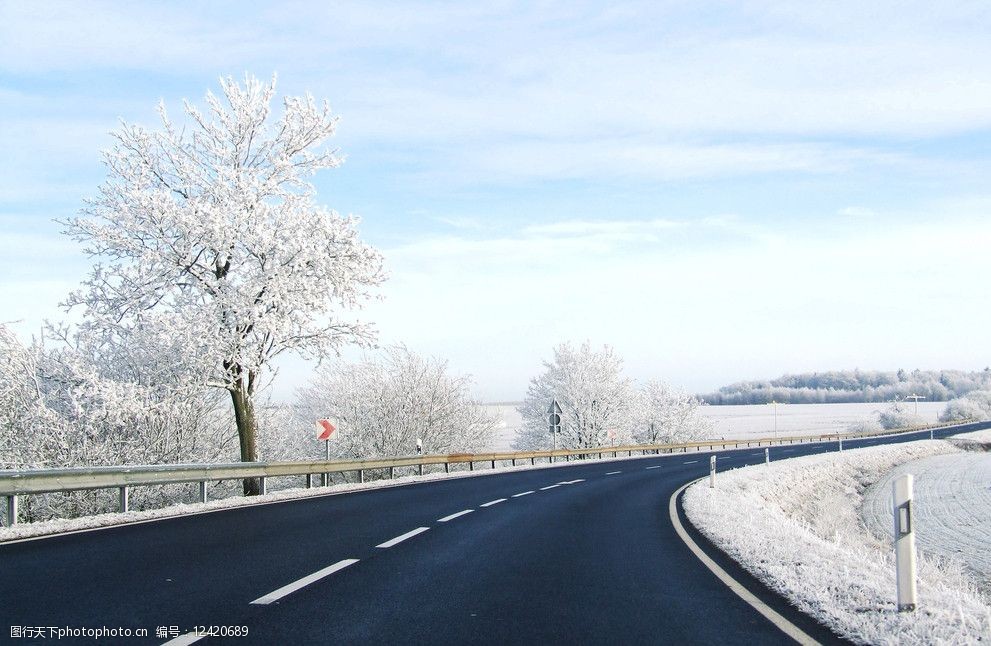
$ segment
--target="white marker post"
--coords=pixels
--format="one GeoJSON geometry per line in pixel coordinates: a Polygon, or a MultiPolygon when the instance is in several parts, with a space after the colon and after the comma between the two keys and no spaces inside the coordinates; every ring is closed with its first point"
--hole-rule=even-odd
{"type": "Polygon", "coordinates": [[[765,448],[765,464],[769,464],[770,463],[769,450],[768,448],[765,448]]]}
{"type": "Polygon", "coordinates": [[[893,484],[894,536],[896,559],[897,606],[899,612],[915,611],[917,602],[916,569],[916,557],[911,505],[913,494],[913,475],[905,474],[896,479],[893,484]]]}
{"type": "Polygon", "coordinates": [[[714,455],[710,457],[710,488],[714,488],[715,484],[716,466],[716,456],[714,455]]]}
{"type": "Polygon", "coordinates": [[[842,436],[838,436],[839,448],[839,452],[842,452],[843,450],[843,440],[842,436]]]}

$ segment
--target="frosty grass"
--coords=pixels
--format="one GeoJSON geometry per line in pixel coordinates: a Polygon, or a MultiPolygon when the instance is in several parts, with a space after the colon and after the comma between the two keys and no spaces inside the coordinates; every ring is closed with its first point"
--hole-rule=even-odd
{"type": "Polygon", "coordinates": [[[843,637],[865,644],[991,643],[991,600],[959,562],[920,551],[918,562],[918,611],[898,614],[896,607],[894,559],[891,538],[871,535],[860,518],[865,492],[898,465],[930,456],[958,454],[962,451],[947,442],[927,440],[889,446],[880,446],[802,457],[718,473],[715,489],[709,489],[708,478],[688,488],[683,502],[687,516],[699,530],[746,569],[797,607],[843,637]]]}

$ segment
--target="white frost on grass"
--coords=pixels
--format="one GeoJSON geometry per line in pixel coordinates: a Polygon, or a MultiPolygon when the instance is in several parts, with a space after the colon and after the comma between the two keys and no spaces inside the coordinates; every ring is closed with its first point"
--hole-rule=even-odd
{"type": "Polygon", "coordinates": [[[952,443],[962,449],[968,450],[991,451],[991,429],[959,434],[946,438],[952,443]]]}
{"type": "Polygon", "coordinates": [[[918,549],[929,556],[946,559],[947,565],[956,564],[962,571],[971,573],[975,585],[991,596],[991,553],[987,548],[991,525],[991,453],[982,452],[933,456],[898,466],[866,492],[862,515],[866,527],[877,537],[890,543],[892,498],[891,481],[906,472],[914,475],[913,518],[918,549]]]}
{"type": "Polygon", "coordinates": [[[714,490],[709,488],[707,479],[689,488],[684,499],[685,510],[692,523],[737,562],[801,610],[848,639],[867,644],[987,643],[991,631],[991,605],[960,571],[923,556],[919,556],[919,609],[911,614],[896,612],[894,561],[890,545],[868,533],[859,518],[864,491],[898,464],[928,456],[957,453],[958,449],[943,441],[919,441],[905,444],[874,447],[797,458],[720,473],[714,490]]]}

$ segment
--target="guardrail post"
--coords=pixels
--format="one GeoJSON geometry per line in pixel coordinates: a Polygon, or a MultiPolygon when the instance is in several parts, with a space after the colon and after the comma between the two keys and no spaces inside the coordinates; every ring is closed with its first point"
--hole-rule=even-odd
{"type": "Polygon", "coordinates": [[[394,467],[390,466],[389,469],[389,478],[392,479],[394,478],[394,467]]]}
{"type": "Polygon", "coordinates": [[[450,471],[450,466],[448,462],[445,462],[444,465],[445,473],[449,473],[450,471]]]}
{"type": "Polygon", "coordinates": [[[263,476],[259,478],[260,488],[260,495],[267,495],[267,477],[263,476]]]}
{"type": "Polygon", "coordinates": [[[516,465],[516,459],[514,458],[512,458],[511,463],[512,461],[512,466],[515,467],[516,465]]]}
{"type": "Polygon", "coordinates": [[[469,460],[469,470],[472,471],[473,471],[473,465],[474,465],[473,461],[469,460]]]}
{"type": "Polygon", "coordinates": [[[913,476],[909,474],[903,474],[892,483],[893,493],[894,531],[896,562],[897,605],[899,612],[912,611],[916,610],[916,561],[914,531],[912,520],[913,476]]]}
{"type": "Polygon", "coordinates": [[[312,488],[312,474],[307,473],[309,474],[306,474],[306,488],[308,489],[312,488]]]}
{"type": "Polygon", "coordinates": [[[418,465],[418,475],[421,476],[423,475],[423,464],[421,463],[419,464],[418,465]]]}
{"type": "Polygon", "coordinates": [[[710,458],[710,488],[714,488],[715,484],[716,466],[716,456],[712,455],[710,458]]]}
{"type": "Polygon", "coordinates": [[[129,489],[127,485],[119,487],[119,510],[121,513],[125,513],[129,511],[129,489]]]}
{"type": "Polygon", "coordinates": [[[535,465],[535,457],[531,457],[530,460],[531,460],[531,464],[532,466],[535,465]]]}
{"type": "Polygon", "coordinates": [[[207,502],[207,481],[199,481],[199,496],[201,504],[207,502]]]}
{"type": "Polygon", "coordinates": [[[358,469],[358,479],[359,483],[364,483],[364,470],[362,469],[358,469]]]}
{"type": "Polygon", "coordinates": [[[496,468],[495,460],[492,460],[491,463],[492,470],[496,468]]]}
{"type": "Polygon", "coordinates": [[[17,495],[13,494],[8,496],[7,495],[6,515],[7,513],[6,524],[7,527],[12,527],[17,523],[18,509],[18,502],[17,495]]]}

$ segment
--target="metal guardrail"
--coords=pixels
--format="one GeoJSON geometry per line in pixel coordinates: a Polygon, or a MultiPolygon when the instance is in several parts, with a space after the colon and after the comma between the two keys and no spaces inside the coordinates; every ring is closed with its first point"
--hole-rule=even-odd
{"type": "Polygon", "coordinates": [[[306,476],[308,488],[313,486],[313,475],[321,475],[324,485],[329,484],[329,474],[357,472],[359,482],[364,482],[365,471],[388,470],[390,478],[394,477],[396,468],[415,467],[421,476],[425,465],[443,465],[446,473],[454,464],[467,464],[470,471],[478,464],[489,463],[494,470],[498,462],[515,465],[529,461],[534,466],[539,459],[550,463],[607,456],[656,454],[733,448],[836,441],[843,439],[858,439],[883,435],[903,434],[957,426],[964,430],[991,427],[991,423],[951,422],[871,433],[828,434],[782,437],[767,437],[751,439],[715,440],[670,444],[651,444],[552,450],[469,454],[428,455],[343,461],[268,462],[218,464],[182,464],[94,467],[10,471],[0,469],[0,495],[7,498],[6,523],[9,527],[17,522],[18,496],[25,495],[111,488],[119,489],[119,510],[125,513],[129,508],[129,487],[198,482],[200,502],[207,502],[207,482],[212,481],[259,478],[262,494],[266,493],[267,478],[294,476],[306,476]]]}

